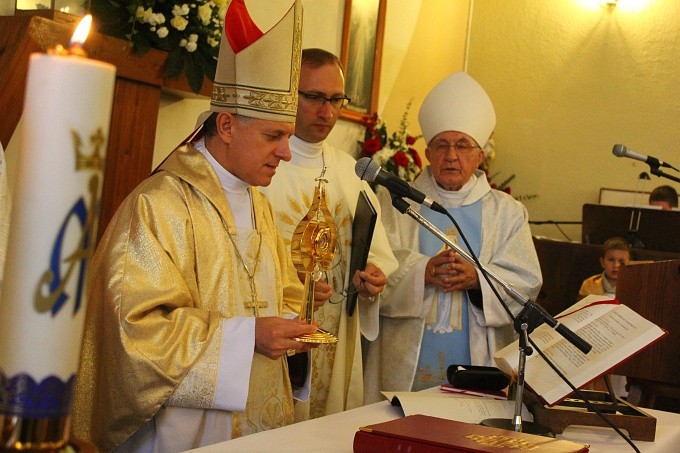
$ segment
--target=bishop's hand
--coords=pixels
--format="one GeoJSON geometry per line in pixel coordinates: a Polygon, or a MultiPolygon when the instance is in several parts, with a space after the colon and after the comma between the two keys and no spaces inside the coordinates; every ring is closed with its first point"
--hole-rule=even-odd
{"type": "Polygon", "coordinates": [[[315,333],[318,328],[314,325],[310,325],[298,319],[288,319],[277,317],[257,317],[255,320],[255,351],[272,359],[277,359],[287,354],[288,350],[295,350],[296,353],[309,351],[313,345],[306,343],[297,341],[293,338],[315,333]]]}

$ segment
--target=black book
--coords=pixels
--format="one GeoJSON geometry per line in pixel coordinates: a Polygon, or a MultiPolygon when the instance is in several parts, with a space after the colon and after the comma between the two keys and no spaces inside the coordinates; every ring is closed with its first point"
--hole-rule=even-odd
{"type": "Polygon", "coordinates": [[[352,316],[355,308],[358,295],[357,290],[352,281],[352,277],[357,270],[363,270],[367,262],[370,247],[377,218],[377,212],[363,189],[359,195],[352,226],[352,240],[349,275],[350,279],[347,300],[347,311],[349,316],[352,316]]]}

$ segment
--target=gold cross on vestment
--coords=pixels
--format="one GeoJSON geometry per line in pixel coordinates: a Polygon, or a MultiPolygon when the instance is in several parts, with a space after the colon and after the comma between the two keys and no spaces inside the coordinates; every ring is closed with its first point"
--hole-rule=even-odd
{"type": "Polygon", "coordinates": [[[251,301],[246,301],[244,304],[245,308],[249,309],[252,308],[256,317],[260,316],[259,312],[259,308],[267,308],[269,304],[265,301],[257,300],[257,293],[255,285],[254,277],[249,276],[251,295],[251,301]]]}

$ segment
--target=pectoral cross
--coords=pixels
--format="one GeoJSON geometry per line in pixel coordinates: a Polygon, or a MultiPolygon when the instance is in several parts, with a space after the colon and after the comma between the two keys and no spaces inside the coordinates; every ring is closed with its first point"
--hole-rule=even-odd
{"type": "Polygon", "coordinates": [[[266,301],[257,300],[257,293],[255,285],[254,277],[249,276],[251,296],[251,300],[244,303],[245,308],[249,309],[252,308],[256,317],[260,316],[259,312],[259,308],[268,308],[268,302],[266,301]]]}

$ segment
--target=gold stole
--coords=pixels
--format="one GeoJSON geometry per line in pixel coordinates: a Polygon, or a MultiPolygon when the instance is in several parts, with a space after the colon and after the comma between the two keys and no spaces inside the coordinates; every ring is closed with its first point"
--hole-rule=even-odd
{"type": "MultiPolygon", "coordinates": [[[[248,397],[245,413],[232,413],[232,438],[287,425],[293,423],[293,412],[292,391],[288,377],[287,362],[282,358],[273,360],[255,352],[250,375],[248,397]]],[[[281,316],[280,295],[282,291],[280,278],[276,278],[275,256],[275,239],[272,233],[263,232],[259,263],[255,272],[255,284],[257,288],[257,300],[268,301],[267,305],[257,308],[258,316],[281,316]]],[[[247,307],[253,296],[249,278],[238,278],[231,304],[236,311],[236,316],[254,316],[253,307],[247,307]]],[[[245,263],[253,263],[258,249],[258,234],[254,229],[244,235],[242,231],[233,237],[235,244],[241,252],[245,263]]]]}

